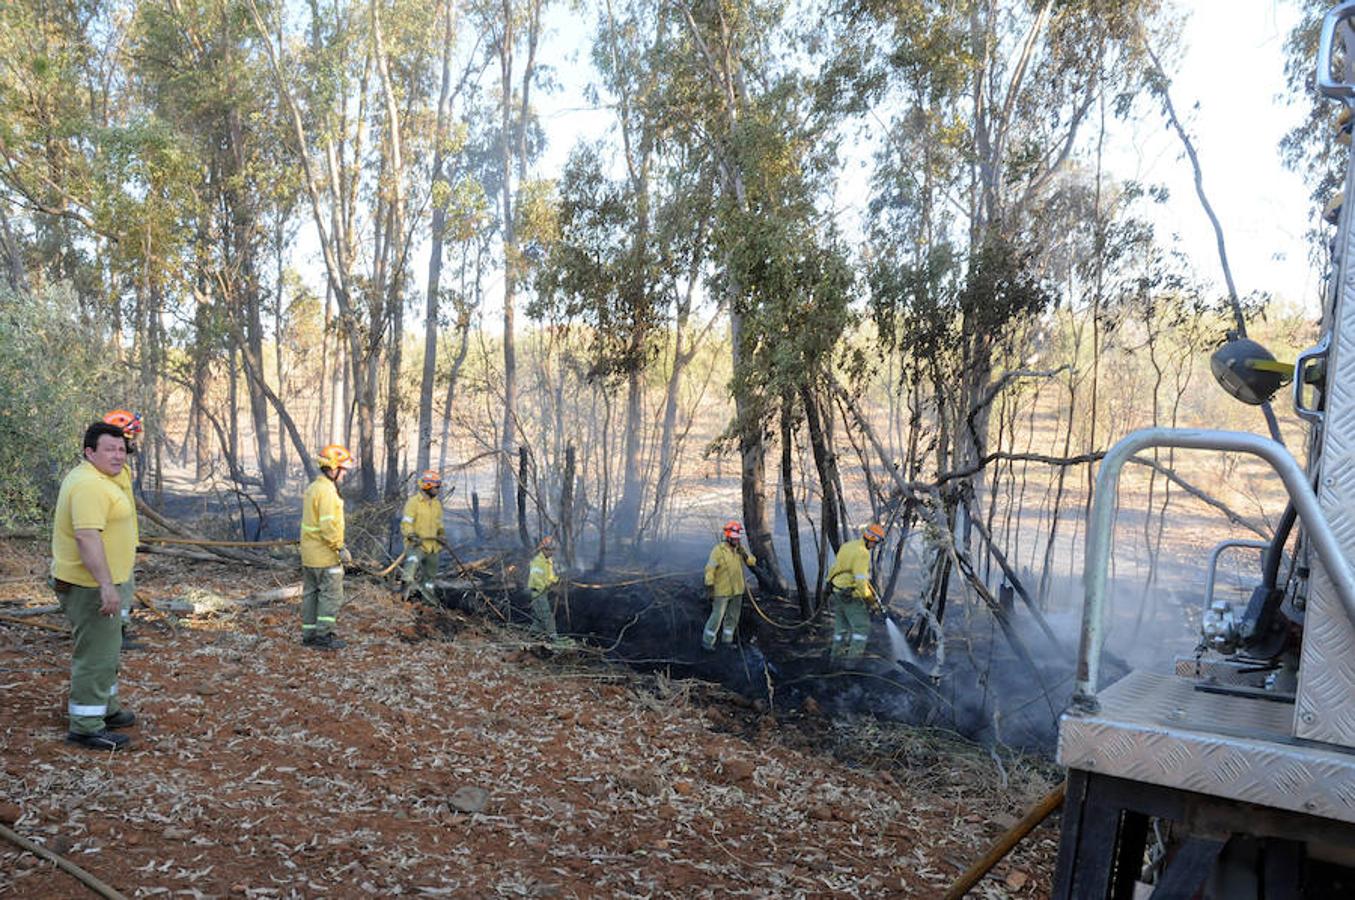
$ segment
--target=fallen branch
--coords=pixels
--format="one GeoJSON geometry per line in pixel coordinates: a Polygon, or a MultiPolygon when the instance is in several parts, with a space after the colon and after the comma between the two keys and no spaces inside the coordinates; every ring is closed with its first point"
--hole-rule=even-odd
{"type": "Polygon", "coordinates": [[[296,539],[284,539],[261,541],[218,540],[183,537],[159,536],[143,536],[139,539],[144,543],[153,543],[169,545],[177,545],[211,547],[223,547],[259,549],[296,546],[300,541],[296,539]]]}
{"type": "Polygon", "coordinates": [[[68,860],[48,849],[27,839],[5,826],[0,824],[0,835],[16,845],[38,857],[51,863],[74,877],[98,894],[108,900],[127,900],[126,896],[68,860]]]}
{"type": "MultiPolygon", "coordinates": [[[[185,557],[207,561],[216,561],[216,557],[257,566],[277,568],[284,565],[278,561],[262,557],[223,546],[212,548],[208,540],[198,535],[194,535],[153,509],[138,497],[137,508],[149,521],[179,537],[189,539],[201,546],[208,546],[211,550],[211,555],[199,555],[185,557]]],[[[156,552],[174,555],[171,550],[159,548],[143,547],[142,552],[156,552]]],[[[149,535],[144,540],[150,540],[149,535]]]]}
{"type": "Polygon", "coordinates": [[[267,605],[278,601],[300,596],[303,592],[303,586],[300,582],[266,591],[260,592],[230,601],[234,605],[249,608],[255,608],[267,605]]]}
{"type": "Polygon", "coordinates": [[[21,618],[16,616],[0,614],[0,622],[5,622],[13,624],[22,625],[63,633],[69,633],[66,627],[46,622],[21,618]]]}
{"type": "Polygon", "coordinates": [[[21,608],[7,611],[9,618],[23,618],[61,612],[61,605],[53,604],[42,606],[21,608]]]}
{"type": "MultiPolygon", "coordinates": [[[[987,454],[971,466],[942,474],[933,482],[906,482],[896,476],[895,481],[905,493],[925,493],[950,481],[971,477],[995,461],[1020,462],[1034,462],[1057,466],[1072,466],[1098,462],[1106,455],[1104,450],[1069,457],[1055,457],[1042,454],[994,452],[987,454]]],[[[1189,482],[1172,469],[1146,457],[1134,455],[1128,461],[1154,469],[1195,498],[1219,511],[1231,522],[1246,528],[1268,540],[1272,534],[1265,525],[1243,515],[1189,482]]],[[[853,414],[859,417],[860,413],[853,407],[853,414]]]]}

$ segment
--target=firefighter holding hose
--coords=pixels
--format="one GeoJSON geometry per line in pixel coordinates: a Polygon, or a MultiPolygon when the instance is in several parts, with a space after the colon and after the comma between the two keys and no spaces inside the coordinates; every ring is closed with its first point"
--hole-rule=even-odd
{"type": "Polygon", "coordinates": [[[703,633],[702,642],[705,650],[713,650],[718,640],[727,644],[733,644],[741,613],[741,604],[745,589],[743,566],[753,567],[756,563],[755,557],[740,545],[744,530],[738,521],[729,521],[723,528],[722,539],[711,551],[704,573],[706,593],[712,608],[703,633]]]}
{"type": "Polygon", "coordinates": [[[869,636],[871,610],[883,612],[871,582],[871,552],[884,537],[884,528],[877,523],[871,523],[862,529],[862,538],[842,544],[827,576],[832,588],[832,600],[834,608],[834,628],[830,654],[831,658],[851,660],[859,658],[864,652],[869,636]]]}
{"type": "Polygon", "coordinates": [[[439,498],[442,482],[438,472],[429,470],[422,473],[418,482],[419,492],[411,496],[404,507],[401,529],[405,544],[405,560],[403,568],[406,597],[417,593],[427,602],[437,604],[434,586],[440,559],[440,547],[445,541],[444,510],[439,498]]]}

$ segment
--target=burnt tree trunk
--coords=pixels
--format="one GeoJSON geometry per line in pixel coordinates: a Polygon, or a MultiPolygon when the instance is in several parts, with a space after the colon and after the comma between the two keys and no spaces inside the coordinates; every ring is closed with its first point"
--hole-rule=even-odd
{"type": "Polygon", "coordinates": [[[842,542],[842,524],[839,519],[839,501],[837,493],[838,478],[836,457],[828,439],[820,412],[818,396],[807,386],[801,386],[801,395],[805,410],[812,454],[820,482],[822,502],[822,529],[828,543],[836,554],[842,542]]]}
{"type": "Polygon", "coordinates": [[[791,419],[791,401],[789,393],[783,400],[780,422],[781,440],[781,478],[783,489],[783,502],[793,571],[802,619],[807,620],[812,614],[812,602],[808,589],[802,560],[798,522],[794,491],[794,483],[792,462],[793,454],[793,431],[791,419]]]}
{"type": "Polygon", "coordinates": [[[530,552],[534,547],[528,531],[527,508],[527,494],[529,457],[527,446],[520,446],[518,450],[518,471],[516,495],[517,521],[519,536],[524,548],[530,552]]]}
{"type": "Polygon", "coordinates": [[[576,466],[576,451],[572,443],[566,447],[560,503],[560,541],[562,558],[568,568],[574,566],[574,531],[573,526],[574,486],[576,466]]]}

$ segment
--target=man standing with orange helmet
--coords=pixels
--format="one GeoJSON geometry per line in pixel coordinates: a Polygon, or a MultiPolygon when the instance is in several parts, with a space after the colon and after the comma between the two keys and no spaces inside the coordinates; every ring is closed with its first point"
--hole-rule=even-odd
{"type": "Polygon", "coordinates": [[[343,445],[329,444],[323,448],[317,459],[321,472],[305,490],[301,522],[300,548],[303,571],[302,620],[302,645],[331,651],[346,644],[333,633],[338,613],[343,603],[343,584],[344,566],[352,562],[351,554],[345,545],[345,526],[343,501],[337,485],[345,470],[353,464],[353,457],[343,445]]]}
{"type": "Polygon", "coordinates": [[[73,646],[67,740],[91,749],[116,751],[128,744],[128,738],[114,730],[131,726],[137,719],[120,705],[117,682],[122,640],[118,612],[131,595],[131,578],[135,555],[135,510],[115,478],[125,467],[126,451],[121,427],[98,421],[87,428],[83,441],[84,461],[63,479],[57,498],[52,531],[50,583],[72,627],[73,646]]]}
{"type": "MultiPolygon", "coordinates": [[[[103,416],[103,422],[122,429],[127,460],[113,480],[123,490],[132,511],[131,525],[133,548],[139,543],[139,528],[132,474],[132,456],[137,453],[137,443],[143,432],[143,424],[140,414],[123,409],[115,409],[103,416]]],[[[129,633],[130,614],[135,594],[134,574],[122,603],[120,613],[123,636],[123,649],[142,649],[142,645],[134,640],[129,633]]]]}
{"type": "Polygon", "coordinates": [[[736,635],[741,613],[741,603],[745,590],[743,566],[753,567],[757,560],[740,545],[744,530],[737,521],[730,521],[723,527],[722,540],[712,549],[705,568],[705,583],[707,596],[713,606],[703,633],[703,647],[708,650],[714,650],[718,638],[726,644],[733,644],[736,635]]]}
{"type": "Polygon", "coordinates": [[[861,539],[842,544],[827,577],[832,589],[831,597],[834,607],[834,629],[830,654],[832,658],[857,659],[864,652],[870,633],[870,608],[881,611],[871,579],[871,552],[884,537],[884,529],[876,522],[863,527],[861,539]]]}
{"type": "Polygon", "coordinates": [[[434,585],[440,559],[440,547],[445,541],[444,510],[438,498],[442,480],[436,471],[429,470],[422,473],[418,482],[419,492],[411,496],[405,505],[401,522],[401,530],[405,544],[405,560],[403,568],[406,595],[418,592],[426,602],[437,603],[434,585]]]}

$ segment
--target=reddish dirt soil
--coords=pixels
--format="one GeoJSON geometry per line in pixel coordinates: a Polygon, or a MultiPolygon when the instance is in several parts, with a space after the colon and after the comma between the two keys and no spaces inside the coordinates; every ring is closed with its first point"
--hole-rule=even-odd
{"type": "MultiPolygon", "coordinates": [[[[63,633],[0,622],[0,822],[64,856],[129,896],[351,897],[432,896],[688,897],[721,895],[934,897],[1052,784],[1048,769],[1008,763],[1010,786],[997,789],[998,769],[983,751],[920,731],[872,752],[878,724],[829,722],[809,710],[776,718],[714,687],[608,668],[587,652],[552,655],[507,629],[404,603],[375,584],[352,576],[339,630],[350,644],[337,654],[301,649],[296,601],[172,620],[139,610],[135,631],[147,649],[125,653],[119,693],[140,718],[131,751],[101,755],[63,742],[70,644],[63,633]]],[[[150,598],[180,597],[192,587],[234,598],[295,580],[290,572],[148,557],[139,583],[150,598]]],[[[974,891],[976,897],[1046,897],[1058,832],[1047,822],[974,891]]],[[[0,897],[92,897],[73,877],[0,839],[0,897]]],[[[52,602],[41,581],[41,547],[11,543],[0,548],[0,612],[52,602]]],[[[29,619],[64,625],[60,615],[29,619]]]]}

